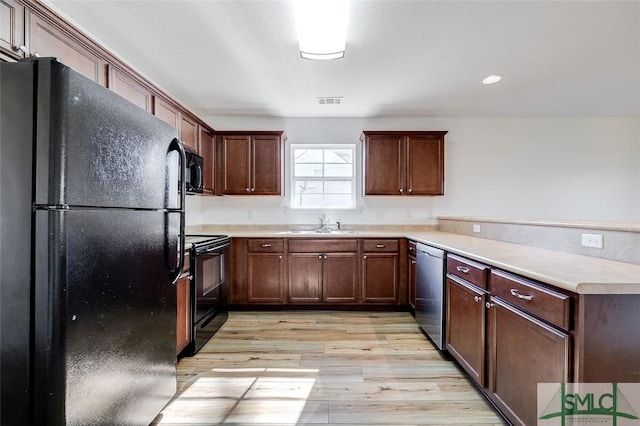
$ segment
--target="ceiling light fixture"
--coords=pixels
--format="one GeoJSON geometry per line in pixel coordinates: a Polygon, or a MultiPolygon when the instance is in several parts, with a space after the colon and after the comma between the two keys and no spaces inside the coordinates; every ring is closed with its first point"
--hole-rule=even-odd
{"type": "Polygon", "coordinates": [[[301,57],[306,59],[321,60],[339,59],[344,57],[346,42],[346,34],[349,11],[349,0],[293,0],[294,13],[301,57]]]}
{"type": "Polygon", "coordinates": [[[494,84],[498,82],[502,79],[502,77],[498,75],[491,75],[487,77],[482,81],[483,84],[488,85],[494,84]]]}

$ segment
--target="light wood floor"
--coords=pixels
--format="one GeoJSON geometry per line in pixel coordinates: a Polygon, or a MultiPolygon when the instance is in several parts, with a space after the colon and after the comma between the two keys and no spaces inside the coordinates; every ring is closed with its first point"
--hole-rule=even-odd
{"type": "Polygon", "coordinates": [[[342,425],[503,424],[500,418],[452,361],[446,360],[422,334],[409,313],[325,312],[302,311],[298,312],[232,312],[226,324],[195,357],[182,359],[178,364],[178,394],[155,419],[153,424],[226,424],[268,425],[321,424],[342,425]]]}

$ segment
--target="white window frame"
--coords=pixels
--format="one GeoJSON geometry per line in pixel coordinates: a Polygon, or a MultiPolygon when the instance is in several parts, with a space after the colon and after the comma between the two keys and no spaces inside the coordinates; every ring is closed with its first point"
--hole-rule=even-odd
{"type": "Polygon", "coordinates": [[[357,156],[357,148],[355,144],[290,144],[290,180],[289,178],[291,198],[289,204],[289,208],[296,210],[354,210],[357,206],[357,156]],[[295,149],[321,149],[325,150],[330,149],[350,149],[352,152],[352,173],[351,177],[313,177],[303,176],[297,177],[295,173],[296,167],[295,149]],[[351,180],[352,186],[350,201],[350,205],[346,206],[321,206],[305,207],[295,205],[295,199],[296,195],[295,188],[295,183],[296,179],[303,179],[309,181],[340,181],[351,180]]]}

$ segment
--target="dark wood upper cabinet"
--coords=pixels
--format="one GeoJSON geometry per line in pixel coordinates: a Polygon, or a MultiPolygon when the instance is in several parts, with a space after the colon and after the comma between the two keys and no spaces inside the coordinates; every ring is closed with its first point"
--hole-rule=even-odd
{"type": "Polygon", "coordinates": [[[28,30],[26,44],[30,55],[38,57],[55,57],[62,63],[106,87],[106,61],[100,57],[97,53],[90,49],[79,40],[57,26],[47,19],[34,12],[28,10],[26,14],[28,23],[28,30]]]}
{"type": "Polygon", "coordinates": [[[27,50],[25,39],[25,6],[16,0],[0,0],[0,58],[6,57],[10,59],[20,60],[26,56],[27,50]]]}
{"type": "Polygon", "coordinates": [[[364,131],[360,138],[363,143],[363,169],[364,195],[442,195],[444,191],[444,137],[447,131],[417,131],[413,132],[395,131],[364,131]]]}
{"type": "Polygon", "coordinates": [[[282,195],[282,174],[281,170],[283,158],[283,145],[285,138],[283,132],[277,132],[220,132],[215,135],[219,141],[218,148],[220,152],[218,159],[218,164],[221,169],[221,193],[225,195],[282,195]]]}
{"type": "Polygon", "coordinates": [[[205,193],[215,193],[216,187],[215,183],[216,183],[215,175],[216,169],[216,158],[215,139],[212,133],[201,126],[199,126],[199,135],[198,152],[203,158],[203,189],[205,193]]]}
{"type": "Polygon", "coordinates": [[[191,117],[184,113],[181,113],[180,126],[180,138],[186,147],[190,148],[194,152],[198,152],[198,136],[199,138],[198,125],[197,120],[191,117]]]}
{"type": "Polygon", "coordinates": [[[180,130],[180,110],[170,102],[159,96],[154,96],[154,107],[153,114],[173,127],[180,130]]]}
{"type": "Polygon", "coordinates": [[[111,90],[147,112],[151,113],[153,104],[152,102],[153,96],[151,89],[128,73],[112,65],[108,65],[108,78],[107,87],[111,90]]]}

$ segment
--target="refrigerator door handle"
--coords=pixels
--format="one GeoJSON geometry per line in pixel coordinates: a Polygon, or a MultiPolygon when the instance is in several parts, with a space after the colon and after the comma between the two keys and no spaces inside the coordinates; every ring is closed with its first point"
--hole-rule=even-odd
{"type": "MultiPolygon", "coordinates": [[[[170,143],[168,152],[177,151],[180,159],[180,166],[179,205],[178,209],[168,209],[168,215],[175,214],[179,214],[180,220],[179,245],[179,249],[178,264],[176,268],[172,268],[169,260],[167,259],[169,274],[172,284],[175,284],[182,272],[185,261],[185,205],[186,183],[186,158],[184,149],[182,144],[176,137],[170,143]]],[[[168,247],[169,241],[169,227],[165,227],[165,242],[168,247]]]]}

